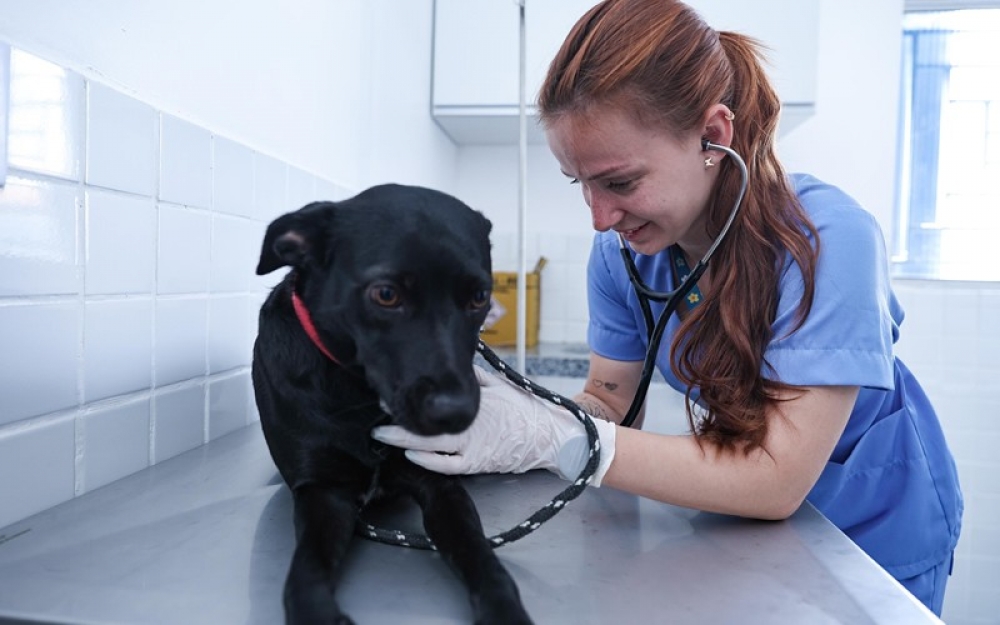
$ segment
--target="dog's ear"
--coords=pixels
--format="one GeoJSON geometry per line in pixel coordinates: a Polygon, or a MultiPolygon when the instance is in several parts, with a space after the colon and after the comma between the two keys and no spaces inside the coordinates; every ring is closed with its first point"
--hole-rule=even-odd
{"type": "Polygon", "coordinates": [[[327,226],[334,204],[329,202],[316,202],[308,205],[298,211],[286,214],[278,218],[270,224],[265,235],[256,274],[264,275],[286,265],[299,267],[322,259],[327,232],[327,226]]]}
{"type": "Polygon", "coordinates": [[[492,231],[492,222],[480,211],[476,211],[481,219],[481,224],[484,229],[487,236],[489,236],[492,231]]]}

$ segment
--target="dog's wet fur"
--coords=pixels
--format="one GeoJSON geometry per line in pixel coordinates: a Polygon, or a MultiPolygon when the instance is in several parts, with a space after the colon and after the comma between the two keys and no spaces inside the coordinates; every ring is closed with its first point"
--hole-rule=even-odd
{"type": "Polygon", "coordinates": [[[421,435],[456,433],[470,427],[479,407],[479,387],[472,369],[478,333],[488,311],[492,279],[488,219],[452,196],[426,188],[383,184],[342,202],[316,202],[275,219],[267,229],[256,273],[261,276],[288,265],[292,268],[262,305],[251,373],[262,427],[273,461],[293,494],[296,546],[284,590],[285,621],[296,624],[352,623],[334,599],[338,574],[361,510],[371,495],[412,497],[422,510],[425,532],[468,588],[475,623],[530,623],[515,584],[486,539],[475,505],[457,477],[433,473],[407,461],[400,450],[375,442],[369,434],[376,425],[396,424],[421,435]],[[297,293],[313,321],[321,343],[337,361],[330,360],[308,336],[293,309],[292,292],[297,293]]]}

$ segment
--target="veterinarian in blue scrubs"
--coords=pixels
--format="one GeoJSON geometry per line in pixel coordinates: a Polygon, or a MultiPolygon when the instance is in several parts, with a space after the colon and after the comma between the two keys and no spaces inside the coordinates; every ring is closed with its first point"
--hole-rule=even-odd
{"type": "MultiPolygon", "coordinates": [[[[597,232],[589,260],[589,376],[577,402],[595,418],[602,445],[602,461],[593,482],[685,507],[762,519],[784,519],[807,499],[938,615],[961,525],[962,501],[956,470],[934,409],[914,376],[893,353],[904,314],[891,289],[883,235],[873,217],[841,190],[807,175],[786,175],[773,150],[780,104],[760,65],[756,43],[742,35],[715,32],[684,4],[670,0],[607,0],[587,13],[573,29],[551,65],[538,101],[550,148],[571,182],[580,185],[597,232]],[[704,146],[702,140],[734,149],[748,164],[749,185],[740,212],[686,306],[668,324],[656,364],[670,385],[688,396],[692,436],[667,436],[619,426],[637,387],[648,342],[644,318],[620,255],[618,234],[629,243],[641,278],[654,290],[670,291],[710,247],[729,214],[741,179],[732,158],[704,146]]],[[[375,430],[377,439],[407,448],[412,461],[445,473],[518,472],[544,467],[570,479],[580,473],[586,458],[586,435],[574,416],[482,371],[481,411],[471,429],[457,435],[421,438],[394,427],[375,430]]]]}

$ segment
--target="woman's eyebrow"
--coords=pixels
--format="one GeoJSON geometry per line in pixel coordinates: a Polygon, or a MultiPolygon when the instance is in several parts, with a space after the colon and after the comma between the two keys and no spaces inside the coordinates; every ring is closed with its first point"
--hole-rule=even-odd
{"type": "MultiPolygon", "coordinates": [[[[630,168],[629,166],[623,165],[615,165],[600,171],[586,179],[587,180],[593,180],[605,178],[618,174],[630,168]]],[[[560,170],[564,176],[575,179],[585,179],[578,176],[574,176],[561,169],[560,170]]]]}

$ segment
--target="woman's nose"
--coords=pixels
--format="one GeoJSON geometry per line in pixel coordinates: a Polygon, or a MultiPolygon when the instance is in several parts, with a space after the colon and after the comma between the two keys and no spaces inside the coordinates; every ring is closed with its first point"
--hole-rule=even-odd
{"type": "Polygon", "coordinates": [[[623,211],[615,206],[614,198],[609,197],[607,194],[592,190],[590,191],[585,191],[585,197],[589,206],[591,211],[593,228],[597,231],[603,232],[611,229],[614,225],[620,221],[623,211]]]}

